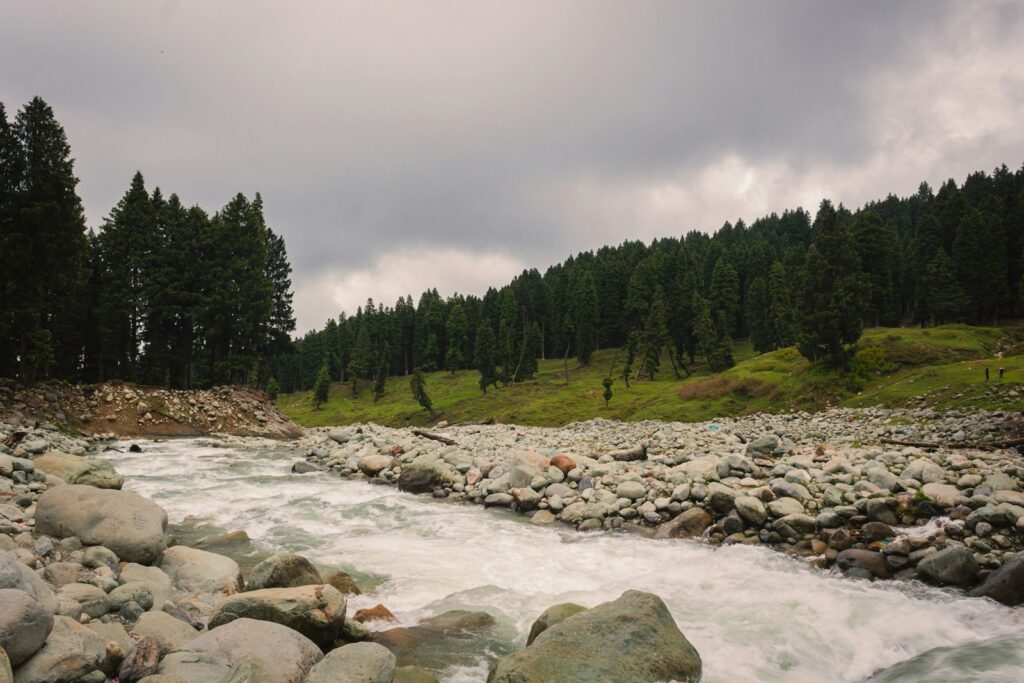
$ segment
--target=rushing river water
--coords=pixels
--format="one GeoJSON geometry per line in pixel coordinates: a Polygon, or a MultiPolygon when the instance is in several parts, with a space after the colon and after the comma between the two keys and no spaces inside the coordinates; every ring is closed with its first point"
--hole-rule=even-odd
{"type": "MultiPolygon", "coordinates": [[[[703,657],[706,683],[768,682],[807,683],[858,682],[871,678],[872,683],[947,682],[1019,683],[1024,680],[1024,612],[912,583],[854,581],[837,578],[765,549],[736,546],[716,549],[693,542],[658,542],[622,534],[580,534],[567,529],[534,527],[517,515],[465,505],[452,505],[326,474],[293,475],[288,472],[295,456],[272,446],[241,449],[210,446],[210,440],[178,440],[143,444],[144,454],[107,453],[127,481],[125,487],[153,499],[166,509],[173,523],[193,514],[225,530],[243,529],[265,550],[299,552],[320,564],[380,577],[374,592],[350,599],[350,609],[384,603],[406,625],[448,609],[484,610],[494,615],[520,646],[534,618],[550,605],[571,600],[591,607],[633,588],[653,592],[664,598],[679,626],[703,657]]],[[[488,663],[482,656],[475,666],[449,667],[439,677],[453,683],[484,681],[488,663]]]]}

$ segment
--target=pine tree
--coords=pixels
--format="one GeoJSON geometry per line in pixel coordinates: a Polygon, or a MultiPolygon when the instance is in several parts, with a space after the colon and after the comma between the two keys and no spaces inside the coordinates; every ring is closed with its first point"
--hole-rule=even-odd
{"type": "Polygon", "coordinates": [[[630,383],[633,373],[634,365],[639,347],[639,335],[635,330],[628,335],[626,345],[626,356],[621,376],[626,386],[627,391],[630,387],[630,383]]]}
{"type": "Polygon", "coordinates": [[[613,396],[612,388],[614,381],[611,377],[605,377],[602,382],[603,388],[604,386],[603,396],[606,406],[606,408],[609,407],[610,401],[613,396]]]}
{"type": "Polygon", "coordinates": [[[379,356],[375,369],[374,398],[375,404],[384,395],[386,386],[386,379],[389,373],[390,351],[389,345],[385,342],[379,356]]]}
{"type": "MultiPolygon", "coordinates": [[[[268,338],[267,343],[269,353],[279,353],[286,350],[290,342],[290,335],[295,329],[296,322],[293,309],[293,293],[291,287],[291,277],[292,269],[288,260],[285,240],[268,227],[266,231],[267,243],[267,256],[265,275],[271,286],[272,296],[271,312],[267,325],[268,338]]],[[[336,378],[341,379],[340,367],[336,378]]]]}
{"type": "Polygon", "coordinates": [[[766,319],[767,330],[766,337],[768,350],[787,347],[793,344],[795,340],[794,315],[791,300],[789,286],[783,264],[775,260],[769,270],[767,282],[767,299],[768,303],[766,319]]]}
{"type": "Polygon", "coordinates": [[[732,344],[731,337],[729,333],[729,324],[724,311],[718,311],[718,322],[716,326],[716,336],[712,351],[708,358],[709,369],[713,372],[721,372],[735,365],[732,352],[732,344]]]}
{"type": "Polygon", "coordinates": [[[750,340],[754,349],[761,354],[774,349],[769,319],[770,309],[767,284],[763,277],[758,276],[753,279],[748,288],[745,305],[746,309],[746,324],[750,340]]]}
{"type": "Polygon", "coordinates": [[[479,385],[483,393],[487,393],[487,388],[492,385],[497,386],[496,357],[496,338],[490,325],[486,320],[481,322],[477,331],[474,352],[474,359],[478,370],[480,374],[479,385]]]}
{"type": "Polygon", "coordinates": [[[327,402],[330,386],[330,379],[329,370],[325,361],[317,373],[316,379],[313,390],[314,400],[314,409],[319,410],[322,404],[327,402]]]}
{"type": "Polygon", "coordinates": [[[538,370],[538,358],[540,354],[542,334],[540,327],[537,322],[533,321],[528,324],[526,338],[522,354],[522,361],[516,377],[520,380],[534,379],[538,370]]]}
{"type": "Polygon", "coordinates": [[[943,248],[939,248],[922,277],[922,281],[924,296],[921,303],[921,313],[934,324],[941,324],[961,319],[965,312],[969,303],[969,299],[957,280],[953,263],[943,248]]]}
{"type": "Polygon", "coordinates": [[[576,336],[576,356],[581,365],[588,364],[597,345],[597,329],[598,311],[597,292],[592,274],[588,271],[584,271],[577,281],[573,299],[575,332],[576,336]]]}
{"type": "Polygon", "coordinates": [[[22,270],[28,264],[18,262],[18,258],[27,254],[28,236],[21,233],[17,220],[18,206],[23,178],[24,160],[21,148],[14,131],[8,121],[4,105],[0,101],[0,377],[15,377],[18,373],[18,353],[19,343],[16,317],[19,282],[14,281],[14,275],[24,277],[22,270]]]}
{"type": "Polygon", "coordinates": [[[718,346],[718,334],[711,316],[710,308],[707,301],[698,294],[695,298],[693,307],[695,315],[694,331],[696,352],[697,356],[704,359],[710,368],[714,364],[714,355],[718,346]]]}
{"type": "Polygon", "coordinates": [[[15,153],[18,158],[3,160],[4,173],[15,172],[20,180],[14,200],[15,221],[7,220],[7,232],[3,235],[5,264],[7,328],[17,361],[16,375],[23,382],[30,383],[54,373],[61,378],[76,379],[84,340],[84,288],[89,276],[88,264],[89,250],[81,202],[76,192],[77,181],[65,133],[50,107],[36,96],[19,111],[6,137],[4,154],[15,153]],[[10,138],[16,142],[12,151],[10,138]]]}
{"type": "Polygon", "coordinates": [[[281,391],[281,387],[277,380],[272,375],[267,382],[266,392],[268,396],[272,401],[277,399],[279,394],[281,391]]]}
{"type": "Polygon", "coordinates": [[[351,379],[361,378],[365,378],[369,376],[373,367],[372,358],[373,356],[372,345],[369,332],[369,325],[364,323],[360,327],[356,337],[351,359],[348,368],[349,374],[351,379]]]}
{"type": "Polygon", "coordinates": [[[464,365],[463,349],[466,343],[468,324],[462,303],[455,303],[450,311],[446,325],[447,342],[448,346],[446,356],[446,367],[453,375],[464,365]]]}
{"type": "Polygon", "coordinates": [[[716,263],[713,270],[709,290],[709,303],[712,315],[717,317],[718,312],[722,312],[731,333],[736,331],[740,307],[740,287],[738,274],[733,266],[723,259],[719,259],[716,263]]]}
{"type": "Polygon", "coordinates": [[[520,356],[522,331],[520,321],[518,301],[513,290],[509,286],[500,293],[498,332],[497,340],[498,360],[501,366],[501,380],[506,386],[515,380],[515,369],[520,356]]]}
{"type": "MultiPolygon", "coordinates": [[[[642,339],[642,351],[643,357],[641,374],[653,380],[659,370],[662,349],[671,343],[666,321],[666,307],[662,290],[659,286],[655,292],[653,300],[649,308],[642,339]]],[[[670,359],[674,360],[674,352],[670,350],[670,359]]]]}
{"type": "Polygon", "coordinates": [[[410,381],[410,389],[413,397],[421,407],[427,411],[433,418],[434,412],[431,400],[426,390],[426,386],[424,374],[422,368],[416,368],[410,381]]]}

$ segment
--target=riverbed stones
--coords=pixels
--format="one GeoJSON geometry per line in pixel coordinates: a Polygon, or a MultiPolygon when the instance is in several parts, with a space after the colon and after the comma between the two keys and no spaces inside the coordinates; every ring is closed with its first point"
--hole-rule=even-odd
{"type": "Polygon", "coordinates": [[[121,560],[151,565],[166,547],[167,515],[160,507],[148,500],[130,492],[95,488],[91,486],[68,484],[49,489],[38,498],[35,517],[37,533],[59,538],[78,537],[85,545],[103,545],[115,553],[121,560]]]}
{"type": "MultiPolygon", "coordinates": [[[[210,655],[233,666],[248,658],[254,658],[261,662],[275,683],[301,683],[315,664],[323,658],[323,654],[312,641],[296,631],[277,623],[247,618],[240,618],[210,630],[189,644],[190,651],[210,655]]],[[[165,673],[162,665],[160,673],[165,673]]]]}
{"type": "Polygon", "coordinates": [[[782,497],[768,503],[767,508],[768,512],[774,517],[783,517],[793,514],[800,514],[804,512],[804,508],[800,501],[791,497],[782,497]]]}
{"type": "Polygon", "coordinates": [[[733,501],[736,510],[741,519],[752,526],[759,527],[763,525],[767,518],[767,512],[765,507],[761,500],[752,496],[738,496],[733,501]]]}
{"type": "Polygon", "coordinates": [[[635,481],[622,481],[616,488],[616,493],[619,497],[626,498],[630,500],[637,500],[646,497],[646,488],[642,483],[635,481]]]}
{"type": "Polygon", "coordinates": [[[161,610],[166,602],[172,599],[173,587],[170,577],[158,567],[150,567],[134,563],[126,563],[120,570],[120,580],[126,583],[141,583],[149,589],[153,602],[152,609],[161,610]]]}
{"type": "Polygon", "coordinates": [[[304,683],[392,683],[395,673],[397,660],[394,654],[384,647],[375,643],[364,642],[349,644],[332,651],[313,667],[304,683]]]}
{"type": "Polygon", "coordinates": [[[137,640],[124,658],[118,670],[118,683],[135,683],[150,675],[155,675],[158,671],[158,666],[161,654],[160,644],[155,638],[146,636],[137,640]]]}
{"type": "Polygon", "coordinates": [[[286,626],[302,634],[320,646],[329,646],[340,637],[345,621],[346,599],[340,592],[328,585],[271,588],[240,593],[227,597],[217,604],[210,616],[209,625],[212,629],[244,618],[273,622],[286,626]]]}
{"type": "Polygon", "coordinates": [[[368,476],[375,476],[385,469],[391,466],[392,458],[378,454],[368,454],[360,459],[358,463],[359,470],[368,476]]]}
{"type": "Polygon", "coordinates": [[[563,621],[569,617],[585,610],[586,608],[580,605],[573,603],[561,603],[548,608],[533,622],[526,643],[528,647],[539,635],[552,626],[563,621]]]}
{"type": "Polygon", "coordinates": [[[930,555],[921,560],[917,566],[917,573],[924,580],[940,586],[956,586],[963,587],[972,585],[976,582],[980,566],[971,551],[962,546],[952,546],[930,555]]]}
{"type": "Polygon", "coordinates": [[[63,616],[55,616],[53,626],[44,646],[40,649],[19,667],[15,679],[16,683],[73,683],[94,671],[100,670],[106,655],[106,642],[101,636],[74,620],[63,616]]]}
{"type": "Polygon", "coordinates": [[[292,553],[277,553],[258,563],[252,570],[245,587],[247,591],[269,588],[286,588],[309,585],[320,585],[324,582],[318,570],[306,557],[292,553]]]}
{"type": "MultiPolygon", "coordinates": [[[[204,652],[182,651],[169,653],[160,662],[158,668],[158,675],[166,678],[159,683],[223,683],[226,677],[230,675],[232,669],[226,662],[224,657],[212,655],[204,652]]],[[[145,683],[150,683],[150,679],[144,679],[145,683]]]]}
{"type": "Polygon", "coordinates": [[[219,599],[238,593],[242,587],[241,573],[237,563],[229,558],[205,551],[183,546],[173,546],[164,552],[159,567],[169,578],[174,588],[174,602],[180,607],[184,607],[201,615],[207,615],[219,599]]]}
{"type": "Polygon", "coordinates": [[[107,489],[121,489],[124,481],[123,476],[116,472],[112,464],[107,461],[66,454],[56,451],[50,451],[35,459],[34,463],[37,468],[48,474],[58,477],[68,484],[76,484],[87,485],[107,489]]]}
{"type": "Polygon", "coordinates": [[[79,614],[85,614],[92,618],[97,618],[107,613],[111,607],[106,593],[102,589],[89,584],[72,583],[62,586],[57,592],[57,599],[66,600],[77,604],[79,608],[79,614]]]}
{"type": "Polygon", "coordinates": [[[434,459],[422,457],[402,467],[398,480],[398,488],[409,493],[430,493],[436,488],[455,483],[456,475],[444,462],[434,459]]]}
{"type": "Polygon", "coordinates": [[[53,626],[53,615],[43,607],[41,603],[27,593],[16,589],[0,589],[0,646],[7,654],[12,666],[16,667],[25,661],[42,647],[53,626]]]}
{"type": "Polygon", "coordinates": [[[543,631],[527,648],[498,660],[488,680],[492,683],[541,683],[552,681],[563,683],[590,683],[594,681],[630,681],[637,683],[673,680],[683,683],[696,683],[701,679],[702,667],[700,656],[678,628],[664,603],[654,594],[628,590],[619,598],[573,615],[543,631]]]}
{"type": "Polygon", "coordinates": [[[851,548],[839,552],[836,561],[836,566],[845,574],[853,578],[888,578],[889,571],[883,554],[875,551],[851,548]]]}

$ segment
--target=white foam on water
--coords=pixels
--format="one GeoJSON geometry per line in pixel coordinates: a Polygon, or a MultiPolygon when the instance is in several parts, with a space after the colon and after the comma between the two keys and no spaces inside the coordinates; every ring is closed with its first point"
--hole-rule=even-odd
{"type": "MultiPolygon", "coordinates": [[[[382,602],[406,625],[450,608],[486,610],[515,629],[521,646],[533,620],[551,604],[570,601],[590,606],[615,598],[628,588],[653,592],[664,599],[681,629],[702,655],[707,683],[784,681],[788,683],[859,682],[876,672],[937,647],[953,647],[1020,632],[1024,617],[1019,611],[915,583],[851,581],[823,572],[764,548],[735,546],[716,548],[689,541],[658,542],[624,534],[580,534],[565,528],[536,528],[514,514],[444,503],[326,474],[291,475],[289,470],[294,458],[273,448],[212,448],[195,439],[143,444],[143,454],[106,453],[127,480],[125,488],[146,495],[162,505],[174,522],[193,514],[229,530],[242,529],[266,548],[299,552],[319,563],[386,576],[376,592],[352,598],[353,609],[382,602]]],[[[475,667],[450,668],[442,678],[453,683],[479,682],[486,679],[487,662],[475,667]]],[[[1002,674],[1024,680],[1024,670],[1016,657],[1002,674]]]]}

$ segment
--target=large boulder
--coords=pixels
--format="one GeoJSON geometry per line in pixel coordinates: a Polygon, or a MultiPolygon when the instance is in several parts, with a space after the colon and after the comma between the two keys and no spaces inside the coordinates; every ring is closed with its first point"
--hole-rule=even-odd
{"type": "Polygon", "coordinates": [[[117,490],[99,489],[92,486],[68,484],[49,489],[38,498],[36,513],[36,533],[62,538],[77,536],[85,545],[102,545],[113,551],[121,560],[151,565],[166,547],[167,516],[164,510],[150,501],[135,494],[117,490]]]}
{"type": "Polygon", "coordinates": [[[656,595],[638,591],[627,591],[619,598],[571,616],[543,631],[529,647],[498,660],[488,679],[489,683],[545,683],[551,681],[562,683],[591,683],[595,681],[628,681],[639,683],[673,680],[682,683],[696,683],[701,679],[702,667],[701,657],[678,628],[663,601],[656,595]]]}
{"type": "Polygon", "coordinates": [[[457,478],[455,472],[442,461],[422,457],[403,467],[397,483],[399,490],[411,493],[428,493],[439,487],[452,484],[457,478]]]}
{"type": "Polygon", "coordinates": [[[539,635],[552,626],[563,621],[569,617],[585,610],[586,608],[580,605],[573,603],[561,603],[548,608],[533,623],[527,639],[527,645],[531,645],[539,635]]]}
{"type": "Polygon", "coordinates": [[[917,575],[927,582],[942,586],[955,586],[964,587],[972,585],[976,582],[980,567],[972,552],[963,546],[952,546],[927,556],[917,564],[917,575]]]}
{"type": "Polygon", "coordinates": [[[838,553],[835,564],[844,574],[856,578],[888,578],[889,572],[883,553],[864,549],[854,549],[850,548],[838,553]]]}
{"type": "MultiPolygon", "coordinates": [[[[173,681],[177,683],[223,683],[224,679],[230,674],[231,668],[224,658],[203,652],[182,651],[170,653],[161,660],[158,666],[158,674],[167,678],[159,683],[169,683],[173,681]]],[[[143,679],[146,683],[150,683],[150,677],[143,679]]]]}
{"type": "MultiPolygon", "coordinates": [[[[237,665],[243,660],[252,658],[261,662],[275,683],[301,683],[315,664],[323,658],[323,654],[311,640],[289,628],[272,622],[241,618],[224,625],[214,628],[190,643],[190,652],[204,653],[227,662],[231,666],[237,665]]],[[[162,665],[160,672],[165,673],[162,665]]]]}
{"type": "Polygon", "coordinates": [[[124,479],[108,461],[81,457],[67,454],[56,451],[51,451],[33,460],[37,468],[48,474],[58,477],[68,484],[80,484],[106,489],[121,489],[124,479]]]}
{"type": "Polygon", "coordinates": [[[106,641],[95,632],[67,617],[57,616],[54,620],[52,629],[45,645],[18,668],[15,677],[15,683],[73,683],[93,671],[100,669],[104,661],[106,653],[106,641]]]}
{"type": "Polygon", "coordinates": [[[1002,566],[987,577],[984,582],[968,593],[974,597],[987,597],[1008,606],[1015,606],[1024,604],[1024,552],[1019,552],[1004,561],[1002,566]]]}
{"type": "Polygon", "coordinates": [[[320,646],[327,647],[334,643],[341,635],[345,620],[346,602],[344,595],[329,585],[318,585],[287,588],[271,588],[235,594],[226,598],[217,604],[209,619],[209,628],[215,628],[242,618],[255,619],[277,623],[288,627],[302,634],[320,646]]]}
{"type": "Polygon", "coordinates": [[[0,589],[14,589],[24,592],[37,599],[48,612],[57,613],[57,601],[51,589],[39,575],[28,567],[17,560],[10,552],[0,551],[0,589]]]}
{"type": "Polygon", "coordinates": [[[57,593],[58,600],[69,601],[79,604],[80,612],[86,614],[92,618],[98,618],[110,611],[111,607],[107,593],[102,589],[90,584],[76,583],[72,583],[62,586],[57,593]]]}
{"type": "Polygon", "coordinates": [[[13,683],[14,680],[12,668],[10,660],[3,648],[0,646],[0,683],[13,683]]]}
{"type": "Polygon", "coordinates": [[[162,611],[150,611],[142,614],[132,628],[132,632],[138,637],[152,637],[159,643],[162,653],[165,654],[177,650],[185,649],[187,645],[199,635],[192,626],[162,611]]]}
{"type": "Polygon", "coordinates": [[[206,615],[220,599],[235,594],[242,589],[242,579],[240,570],[235,560],[213,553],[183,546],[173,546],[165,551],[158,567],[169,577],[175,590],[174,601],[179,607],[183,607],[195,613],[206,615]]]}
{"type": "Polygon", "coordinates": [[[533,451],[521,451],[513,454],[509,472],[509,488],[529,487],[534,479],[542,474],[549,464],[548,459],[533,451]]]}
{"type": "Polygon", "coordinates": [[[161,610],[165,602],[170,601],[173,593],[173,587],[169,576],[158,567],[149,567],[134,563],[127,563],[121,568],[120,579],[126,583],[141,583],[148,587],[152,596],[154,610],[161,610]]]}
{"type": "Polygon", "coordinates": [[[478,661],[477,653],[485,651],[499,653],[509,652],[508,644],[514,636],[511,632],[503,632],[492,615],[487,613],[461,610],[451,610],[424,620],[412,627],[397,627],[381,631],[371,632],[370,637],[372,641],[382,645],[396,655],[399,665],[415,664],[423,667],[440,670],[452,666],[474,667],[478,661]]]}
{"type": "Polygon", "coordinates": [[[0,648],[6,651],[12,665],[16,667],[26,660],[43,646],[53,626],[53,615],[48,611],[34,598],[27,593],[16,589],[0,589],[0,648]]]}
{"type": "Polygon", "coordinates": [[[346,645],[332,651],[313,667],[305,683],[393,683],[396,667],[396,657],[384,647],[376,643],[362,642],[346,645]]]}
{"type": "Polygon", "coordinates": [[[248,591],[271,588],[286,588],[310,585],[322,585],[324,581],[319,572],[308,559],[299,555],[288,553],[279,553],[269,557],[256,565],[252,570],[245,588],[248,591]]]}
{"type": "Polygon", "coordinates": [[[693,507],[681,513],[671,520],[659,526],[655,534],[655,538],[673,538],[682,539],[700,537],[707,528],[711,526],[713,520],[710,514],[700,507],[693,507]]]}

